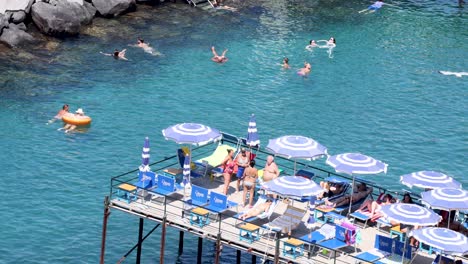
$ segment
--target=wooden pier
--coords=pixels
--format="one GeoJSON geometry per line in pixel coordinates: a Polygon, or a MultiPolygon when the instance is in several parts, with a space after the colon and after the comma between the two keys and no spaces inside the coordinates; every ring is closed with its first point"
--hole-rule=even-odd
{"type": "MultiPolygon", "coordinates": [[[[269,219],[261,219],[251,222],[247,225],[239,219],[235,215],[248,209],[242,206],[242,192],[234,193],[235,181],[231,182],[229,200],[238,204],[219,214],[210,212],[206,215],[209,219],[206,224],[195,223],[190,221],[195,207],[187,205],[186,201],[190,195],[190,191],[182,189],[168,196],[156,195],[147,190],[132,188],[137,180],[137,170],[112,178],[110,196],[106,197],[104,209],[101,258],[100,263],[104,263],[107,226],[110,210],[118,210],[139,218],[139,233],[136,248],[137,252],[136,263],[140,263],[141,247],[146,237],[156,230],[161,232],[160,253],[160,263],[164,263],[165,240],[166,229],[170,228],[179,231],[179,255],[183,252],[183,241],[185,232],[199,237],[197,263],[201,263],[201,243],[207,240],[216,243],[216,253],[213,262],[219,264],[219,254],[223,247],[228,247],[238,250],[237,263],[240,263],[240,256],[241,252],[252,255],[252,263],[256,262],[258,257],[259,262],[271,261],[275,263],[357,263],[362,262],[352,256],[360,252],[370,251],[373,247],[376,234],[384,234],[389,235],[389,230],[380,229],[375,226],[363,228],[362,224],[354,223],[360,226],[359,230],[361,237],[360,243],[335,250],[323,247],[319,249],[314,243],[308,243],[299,239],[319,228],[322,224],[307,225],[309,213],[304,214],[300,225],[289,234],[285,234],[269,229],[268,222],[282,215],[289,205],[308,212],[308,203],[291,200],[285,197],[279,201],[273,213],[269,219]],[[144,220],[158,222],[160,224],[144,236],[143,231],[144,220]]],[[[180,181],[181,173],[180,167],[176,155],[150,165],[159,174],[170,174],[180,181]]],[[[223,184],[215,177],[208,176],[200,178],[192,178],[192,185],[202,186],[212,191],[222,193],[223,184]]],[[[429,255],[415,251],[414,263],[426,264],[432,263],[434,256],[429,255]]],[[[323,178],[334,174],[299,162],[299,165],[307,166],[319,177],[323,178]]],[[[203,148],[192,150],[202,156],[211,152],[213,148],[203,148]]],[[[292,164],[286,165],[289,161],[281,160],[281,168],[290,169],[292,164]]],[[[391,259],[382,259],[382,263],[399,263],[391,259]]],[[[199,210],[195,215],[203,217],[206,213],[199,210]]],[[[383,191],[376,185],[373,191],[378,192],[383,191]]],[[[133,249],[122,258],[123,261],[133,249]]],[[[256,157],[257,161],[263,157],[256,157]]],[[[266,154],[260,152],[256,154],[266,154]]]]}

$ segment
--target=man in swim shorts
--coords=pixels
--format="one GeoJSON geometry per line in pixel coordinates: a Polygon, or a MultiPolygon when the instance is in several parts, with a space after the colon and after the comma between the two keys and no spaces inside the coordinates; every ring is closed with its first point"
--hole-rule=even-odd
{"type": "Polygon", "coordinates": [[[247,155],[245,148],[241,148],[241,151],[239,155],[238,154],[235,161],[238,168],[237,175],[236,173],[237,179],[236,192],[238,192],[240,187],[240,182],[244,174],[245,169],[249,166],[249,161],[250,161],[249,157],[250,155],[251,154],[247,155]]]}
{"type": "Polygon", "coordinates": [[[214,46],[212,46],[211,49],[213,54],[212,61],[219,63],[223,63],[227,61],[228,59],[225,55],[228,50],[226,48],[223,52],[221,56],[218,55],[216,51],[214,46]]]}
{"type": "Polygon", "coordinates": [[[369,11],[369,13],[370,13],[374,12],[378,10],[384,5],[383,1],[376,1],[375,3],[371,5],[366,9],[359,11],[359,13],[366,12],[364,11],[369,11]]]}
{"type": "Polygon", "coordinates": [[[278,177],[279,175],[279,170],[275,162],[274,161],[274,157],[270,155],[269,155],[266,162],[263,175],[263,182],[267,182],[272,180],[278,177]]]}

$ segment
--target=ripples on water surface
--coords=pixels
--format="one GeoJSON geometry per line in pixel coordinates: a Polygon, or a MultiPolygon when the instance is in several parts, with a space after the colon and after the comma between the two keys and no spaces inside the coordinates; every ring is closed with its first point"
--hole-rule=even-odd
{"type": "MultiPolygon", "coordinates": [[[[397,7],[384,6],[380,13],[368,15],[356,14],[370,3],[362,1],[239,1],[230,5],[239,6],[240,12],[206,11],[180,4],[168,4],[153,8],[140,6],[140,11],[114,20],[99,19],[78,38],[52,41],[46,49],[38,47],[30,52],[2,52],[0,64],[0,138],[3,197],[0,201],[3,210],[0,249],[0,263],[96,263],[99,256],[103,197],[108,193],[110,177],[134,169],[139,165],[141,148],[145,135],[151,138],[153,161],[175,152],[176,145],[163,139],[159,131],[172,124],[187,121],[200,122],[237,135],[245,135],[249,113],[256,113],[262,145],[270,138],[288,134],[299,134],[312,137],[328,147],[331,154],[349,151],[359,151],[390,163],[388,174],[378,179],[389,188],[399,189],[398,175],[424,169],[441,170],[467,184],[466,175],[467,133],[466,78],[438,75],[437,70],[468,71],[466,10],[456,8],[456,1],[407,1],[393,2],[397,7]],[[95,119],[89,130],[71,134],[57,132],[60,123],[45,125],[64,102],[70,104],[72,109],[81,107],[95,119]],[[310,39],[327,39],[331,36],[337,37],[337,46],[330,60],[324,49],[311,52],[304,49],[310,39]],[[128,45],[141,35],[164,55],[152,56],[128,45]],[[229,62],[223,65],[210,62],[212,44],[219,52],[228,47],[229,62]],[[128,63],[100,55],[98,51],[109,52],[116,48],[127,48],[128,63]],[[294,74],[305,61],[312,62],[313,72],[307,79],[294,74]],[[284,56],[289,57],[292,69],[284,71],[279,65],[284,56]]],[[[137,219],[115,211],[110,218],[106,261],[116,262],[137,240],[137,219]]],[[[175,247],[169,242],[165,258],[170,262],[191,263],[196,253],[196,238],[188,236],[183,256],[177,259],[175,247]]],[[[159,235],[155,234],[145,242],[143,263],[158,262],[159,235]]],[[[205,243],[205,263],[211,263],[214,253],[211,243],[205,243]]],[[[235,252],[226,248],[222,256],[223,263],[234,259],[235,252]]],[[[169,235],[175,242],[178,236],[174,232],[169,235]]],[[[323,161],[315,161],[316,165],[324,167],[323,161]]]]}

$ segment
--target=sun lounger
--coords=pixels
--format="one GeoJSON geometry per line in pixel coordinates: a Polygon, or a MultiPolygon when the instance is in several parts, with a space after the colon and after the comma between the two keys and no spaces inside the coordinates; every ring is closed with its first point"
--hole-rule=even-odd
{"type": "Polygon", "coordinates": [[[354,256],[356,258],[360,260],[372,263],[374,263],[385,257],[392,255],[393,241],[390,237],[388,237],[376,234],[375,239],[374,248],[368,251],[364,252],[362,252],[354,256]]]}
{"type": "Polygon", "coordinates": [[[301,169],[299,170],[294,174],[297,176],[301,176],[311,180],[315,177],[315,174],[312,172],[305,170],[301,169]]]}
{"type": "MultiPolygon", "coordinates": [[[[208,170],[207,166],[203,165],[203,164],[195,162],[191,162],[191,169],[190,176],[196,178],[203,177],[207,174],[208,170]]],[[[182,149],[178,149],[177,152],[178,157],[179,161],[180,168],[181,168],[180,172],[182,172],[182,171],[184,164],[186,154],[182,149]]]]}
{"type": "Polygon", "coordinates": [[[229,145],[223,144],[221,144],[217,146],[217,147],[211,155],[198,159],[197,162],[201,163],[205,163],[212,167],[216,167],[220,166],[224,159],[227,155],[227,150],[230,149],[236,150],[234,149],[236,148],[229,145]]]}
{"type": "Polygon", "coordinates": [[[280,216],[269,223],[264,225],[264,227],[270,230],[279,231],[283,233],[289,233],[293,230],[298,227],[306,213],[306,211],[298,208],[293,207],[289,205],[288,206],[285,212],[280,216]]]}
{"type": "Polygon", "coordinates": [[[401,242],[397,240],[393,240],[394,244],[394,250],[393,254],[389,257],[387,258],[389,259],[396,262],[401,263],[408,263],[411,261],[413,252],[411,247],[407,241],[406,243],[406,247],[404,242],[401,242]],[[402,257],[404,257],[403,261],[402,262],[402,257]],[[405,252],[404,254],[402,253],[405,252]]]}
{"type": "Polygon", "coordinates": [[[278,203],[278,199],[273,199],[269,197],[265,196],[266,195],[261,195],[256,202],[253,207],[249,209],[239,213],[234,216],[235,218],[239,218],[250,210],[266,202],[268,198],[269,199],[272,199],[272,203],[269,207],[268,211],[262,213],[256,216],[248,218],[243,221],[248,222],[252,222],[258,219],[263,219],[268,218],[271,216],[275,209],[278,203]]]}

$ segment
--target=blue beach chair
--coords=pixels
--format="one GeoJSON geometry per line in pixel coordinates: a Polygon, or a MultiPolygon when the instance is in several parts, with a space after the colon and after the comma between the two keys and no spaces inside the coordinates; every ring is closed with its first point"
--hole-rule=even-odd
{"type": "Polygon", "coordinates": [[[176,185],[175,178],[166,176],[164,175],[158,175],[157,178],[157,184],[156,188],[149,189],[149,193],[157,198],[162,196],[164,198],[173,194],[177,191],[176,185]]]}
{"type": "Polygon", "coordinates": [[[191,196],[191,198],[189,200],[185,201],[186,204],[190,206],[203,206],[208,204],[208,202],[209,190],[205,188],[194,185],[192,185],[191,196]]]}
{"type": "Polygon", "coordinates": [[[374,263],[380,260],[381,259],[391,255],[392,253],[392,249],[394,240],[392,238],[376,234],[375,239],[374,248],[369,251],[358,253],[360,254],[353,256],[356,258],[360,260],[372,263],[374,263]]]}
{"type": "Polygon", "coordinates": [[[154,187],[156,183],[156,175],[155,173],[150,171],[146,172],[142,172],[140,171],[138,175],[138,181],[134,184],[137,188],[142,189],[149,189],[154,187]]]}

